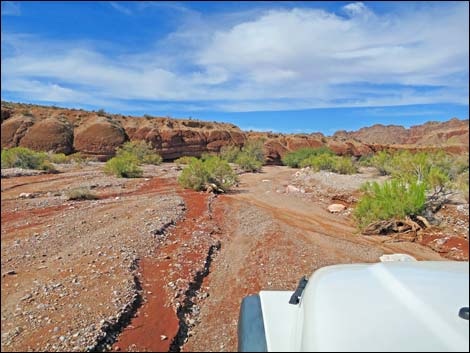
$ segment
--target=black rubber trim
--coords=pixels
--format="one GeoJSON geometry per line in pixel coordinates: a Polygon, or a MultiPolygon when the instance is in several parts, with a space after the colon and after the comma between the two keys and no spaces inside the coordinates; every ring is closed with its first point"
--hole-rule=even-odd
{"type": "Polygon", "coordinates": [[[259,295],[253,295],[244,298],[242,301],[240,311],[238,326],[238,352],[267,352],[267,344],[261,304],[259,295]]]}
{"type": "Polygon", "coordinates": [[[294,305],[298,305],[300,302],[301,297],[308,283],[308,279],[305,277],[303,277],[300,281],[296,290],[291,297],[289,301],[289,304],[294,305]]]}
{"type": "Polygon", "coordinates": [[[470,308],[468,307],[463,307],[465,308],[461,308],[459,312],[459,317],[463,319],[468,321],[470,316],[470,308]]]}

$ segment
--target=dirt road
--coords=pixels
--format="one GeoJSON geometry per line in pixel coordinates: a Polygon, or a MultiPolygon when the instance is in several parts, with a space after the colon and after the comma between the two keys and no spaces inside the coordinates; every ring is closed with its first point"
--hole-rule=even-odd
{"type": "Polygon", "coordinates": [[[276,166],[263,168],[263,173],[242,175],[240,189],[232,194],[220,197],[218,201],[225,209],[225,219],[223,230],[222,250],[213,263],[210,275],[206,279],[205,284],[209,289],[210,296],[202,306],[199,325],[195,329],[184,351],[237,351],[236,329],[240,303],[244,296],[257,293],[260,289],[267,290],[294,290],[300,278],[304,275],[311,275],[316,269],[333,264],[377,262],[384,253],[407,253],[421,260],[444,260],[440,255],[421,245],[408,243],[384,244],[380,238],[366,238],[356,234],[356,230],[346,216],[331,214],[324,208],[304,198],[299,194],[288,194],[284,192],[293,173],[291,169],[276,166]]]}
{"type": "Polygon", "coordinates": [[[326,210],[325,203],[307,198],[303,193],[286,193],[286,187],[291,182],[293,170],[283,167],[264,167],[262,173],[242,175],[239,187],[229,194],[217,197],[180,189],[176,181],[178,170],[171,164],[146,168],[143,179],[128,180],[105,176],[102,172],[102,164],[98,163],[81,169],[64,169],[61,174],[18,177],[2,180],[2,351],[31,350],[212,351],[232,351],[237,349],[236,330],[239,306],[243,297],[263,289],[293,290],[301,276],[307,275],[324,266],[343,263],[377,262],[383,253],[407,253],[421,260],[446,260],[429,248],[413,243],[384,243],[382,238],[368,238],[358,235],[347,213],[333,215],[326,210]],[[97,194],[98,200],[69,202],[65,196],[68,190],[78,186],[87,186],[97,194]]]}

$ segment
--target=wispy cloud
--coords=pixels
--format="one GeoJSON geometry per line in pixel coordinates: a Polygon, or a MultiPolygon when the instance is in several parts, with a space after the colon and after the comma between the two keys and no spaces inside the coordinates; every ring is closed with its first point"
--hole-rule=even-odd
{"type": "Polygon", "coordinates": [[[120,2],[111,1],[109,2],[108,2],[110,6],[119,12],[124,14],[127,15],[132,15],[133,11],[130,9],[120,4],[118,3],[120,2]]]}
{"type": "Polygon", "coordinates": [[[26,98],[74,102],[90,99],[102,104],[140,107],[135,100],[158,104],[180,110],[211,110],[228,111],[289,110],[334,107],[369,107],[439,103],[468,104],[468,86],[469,32],[468,3],[457,3],[422,6],[419,11],[403,9],[399,14],[375,14],[363,3],[352,3],[342,8],[343,16],[321,9],[265,9],[242,13],[211,16],[195,12],[178,3],[139,3],[131,8],[111,1],[110,6],[127,15],[135,15],[146,6],[176,6],[183,15],[179,28],[156,43],[153,49],[122,56],[106,54],[90,41],[70,42],[2,33],[2,48],[8,47],[8,54],[2,54],[2,91],[26,98]]]}
{"type": "Polygon", "coordinates": [[[1,1],[1,15],[4,16],[19,16],[21,13],[21,11],[19,3],[14,1],[1,1]]]}

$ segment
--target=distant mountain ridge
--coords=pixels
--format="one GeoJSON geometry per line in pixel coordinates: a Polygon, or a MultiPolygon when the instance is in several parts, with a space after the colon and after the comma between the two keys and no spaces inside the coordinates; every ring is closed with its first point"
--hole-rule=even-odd
{"type": "Polygon", "coordinates": [[[387,125],[377,124],[370,127],[365,127],[358,130],[349,132],[342,130],[335,133],[332,137],[353,138],[365,143],[374,143],[398,145],[437,146],[443,145],[447,146],[455,144],[456,145],[468,143],[469,135],[469,119],[461,120],[456,117],[444,122],[439,122],[431,121],[421,125],[412,126],[408,129],[399,125],[387,125]]]}
{"type": "Polygon", "coordinates": [[[250,138],[263,138],[266,158],[271,163],[278,163],[286,153],[304,147],[316,147],[327,146],[338,154],[347,154],[358,156],[369,154],[384,149],[405,149],[416,150],[443,149],[456,153],[469,152],[469,119],[463,120],[455,118],[445,122],[430,122],[407,129],[402,126],[392,125],[386,126],[379,124],[354,131],[339,131],[329,138],[320,133],[302,134],[287,134],[264,132],[247,132],[232,124],[186,119],[175,119],[167,117],[135,117],[116,114],[109,114],[103,111],[93,112],[77,109],[69,109],[18,103],[1,102],[1,148],[7,148],[17,146],[27,147],[36,150],[70,153],[79,152],[105,160],[113,156],[117,148],[127,140],[147,140],[164,159],[170,160],[184,156],[200,156],[205,152],[218,152],[223,145],[242,145],[250,138]]]}

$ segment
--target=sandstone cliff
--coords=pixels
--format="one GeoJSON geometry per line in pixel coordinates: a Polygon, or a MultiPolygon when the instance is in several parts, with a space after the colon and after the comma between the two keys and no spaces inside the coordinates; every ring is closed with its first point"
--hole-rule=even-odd
{"type": "Polygon", "coordinates": [[[129,140],[147,140],[163,158],[169,160],[184,156],[199,156],[205,152],[218,152],[222,146],[234,144],[242,146],[247,139],[260,138],[264,139],[265,153],[269,163],[279,163],[281,158],[288,152],[304,147],[314,147],[327,146],[338,154],[346,154],[360,156],[384,149],[399,149],[404,148],[413,150],[443,148],[452,152],[469,152],[469,120],[452,119],[444,123],[432,122],[406,129],[401,126],[390,126],[376,125],[353,132],[339,131],[331,137],[327,137],[320,133],[304,134],[279,134],[255,132],[243,132],[236,126],[231,124],[184,119],[173,119],[166,117],[135,117],[98,112],[14,103],[2,102],[1,113],[1,147],[23,146],[36,150],[70,153],[79,152],[105,160],[113,156],[117,147],[129,140]]]}

